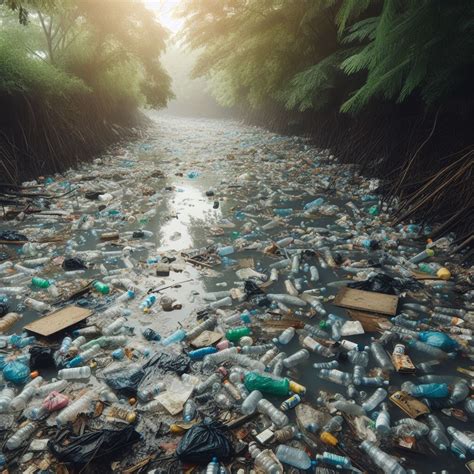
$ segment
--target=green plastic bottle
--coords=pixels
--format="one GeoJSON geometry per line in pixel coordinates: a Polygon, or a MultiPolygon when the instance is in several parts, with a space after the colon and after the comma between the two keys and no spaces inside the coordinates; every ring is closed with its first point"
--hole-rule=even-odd
{"type": "Polygon", "coordinates": [[[100,293],[105,295],[110,293],[110,287],[104,283],[101,282],[96,280],[96,281],[93,282],[93,288],[100,293]]]}
{"type": "Polygon", "coordinates": [[[226,332],[226,337],[229,341],[234,342],[235,342],[241,339],[242,337],[247,336],[251,334],[251,332],[250,328],[243,326],[231,329],[226,332]]]}
{"type": "Polygon", "coordinates": [[[266,393],[271,395],[280,396],[287,396],[290,391],[290,382],[287,378],[281,379],[276,379],[254,372],[250,372],[245,375],[244,382],[246,388],[251,392],[254,390],[258,390],[262,393],[266,393]]]}
{"type": "Polygon", "coordinates": [[[49,280],[41,278],[42,277],[33,277],[31,282],[33,287],[37,288],[41,288],[45,289],[50,287],[48,286],[51,286],[51,282],[49,280]]]}

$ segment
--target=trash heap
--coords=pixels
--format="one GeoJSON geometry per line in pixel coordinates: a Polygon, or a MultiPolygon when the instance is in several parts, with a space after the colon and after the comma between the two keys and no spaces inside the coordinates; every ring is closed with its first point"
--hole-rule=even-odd
{"type": "MultiPolygon", "coordinates": [[[[252,471],[274,474],[295,470],[317,472],[472,472],[474,400],[472,396],[472,332],[474,325],[472,274],[449,249],[455,235],[429,241],[430,230],[415,223],[390,227],[390,210],[381,206],[376,191],[378,183],[360,177],[354,169],[340,166],[330,154],[312,147],[300,138],[281,137],[230,122],[224,132],[212,121],[190,127],[196,134],[162,157],[159,139],[111,150],[110,154],[67,174],[24,184],[20,191],[0,190],[11,197],[0,225],[0,360],[3,377],[0,404],[3,444],[0,466],[10,472],[167,472],[171,470],[215,473],[252,471]],[[190,249],[180,243],[185,227],[173,226],[173,200],[192,196],[187,213],[198,213],[194,205],[206,207],[201,220],[185,222],[194,232],[190,249]],[[217,136],[213,156],[208,157],[209,135],[217,136]]],[[[173,132],[179,136],[179,124],[172,122],[173,132]]]]}

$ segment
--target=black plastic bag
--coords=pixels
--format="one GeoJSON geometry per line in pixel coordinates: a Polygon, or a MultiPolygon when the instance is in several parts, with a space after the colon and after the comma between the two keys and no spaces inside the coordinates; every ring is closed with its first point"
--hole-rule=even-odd
{"type": "Polygon", "coordinates": [[[9,309],[8,303],[6,302],[0,301],[0,317],[2,317],[8,313],[9,309]]]}
{"type": "Polygon", "coordinates": [[[30,358],[29,362],[30,370],[32,371],[51,368],[55,368],[56,366],[55,361],[53,356],[54,350],[50,348],[43,346],[36,345],[29,348],[30,358]]]}
{"type": "Polygon", "coordinates": [[[188,463],[201,465],[209,463],[215,457],[222,462],[230,461],[234,454],[234,449],[230,439],[225,435],[226,427],[221,423],[207,420],[190,428],[184,435],[176,449],[176,454],[181,461],[188,463]]]}
{"type": "Polygon", "coordinates": [[[378,274],[363,281],[349,283],[347,287],[367,291],[377,292],[392,295],[397,295],[408,290],[417,290],[423,287],[414,279],[405,279],[393,278],[388,275],[382,274],[378,274]]]}
{"type": "Polygon", "coordinates": [[[25,235],[21,234],[16,231],[12,230],[3,230],[5,231],[0,231],[0,240],[9,241],[23,241],[27,243],[28,239],[25,235]]]}
{"type": "Polygon", "coordinates": [[[131,396],[135,395],[138,387],[145,374],[144,370],[140,367],[134,366],[130,368],[121,368],[105,375],[104,379],[106,384],[112,389],[121,393],[126,396],[131,396]]]}
{"type": "Polygon", "coordinates": [[[248,299],[256,295],[264,294],[264,293],[253,280],[246,280],[244,284],[244,290],[248,299]]]}
{"type": "Polygon", "coordinates": [[[142,438],[131,425],[120,431],[105,430],[89,433],[79,436],[68,435],[69,444],[64,446],[57,440],[48,440],[48,448],[57,459],[63,463],[69,463],[75,465],[83,465],[97,460],[104,459],[107,463],[119,457],[123,457],[126,450],[131,448],[133,444],[142,438]]]}
{"type": "Polygon", "coordinates": [[[77,257],[73,257],[71,258],[67,258],[63,261],[62,268],[66,271],[71,271],[87,269],[87,266],[83,260],[77,257]]]}
{"type": "Polygon", "coordinates": [[[153,372],[158,368],[162,373],[169,372],[173,372],[179,375],[188,372],[190,364],[190,359],[186,354],[173,355],[166,353],[161,352],[154,355],[147,363],[143,365],[143,369],[145,372],[146,376],[153,371],[153,372]]]}

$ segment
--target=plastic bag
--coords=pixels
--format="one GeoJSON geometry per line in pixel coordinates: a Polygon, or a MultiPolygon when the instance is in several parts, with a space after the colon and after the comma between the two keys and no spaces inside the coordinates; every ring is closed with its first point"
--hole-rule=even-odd
{"type": "Polygon", "coordinates": [[[49,412],[60,410],[68,405],[70,400],[67,396],[56,391],[52,391],[42,402],[42,407],[46,409],[49,412]]]}
{"type": "Polygon", "coordinates": [[[363,281],[349,283],[347,287],[367,291],[375,292],[392,295],[397,295],[408,290],[416,290],[422,287],[415,279],[407,279],[393,278],[388,275],[382,274],[378,274],[363,281]]]}
{"type": "Polygon", "coordinates": [[[415,385],[411,390],[410,394],[415,397],[420,398],[420,397],[433,398],[444,398],[448,396],[449,392],[448,385],[445,383],[431,383],[425,384],[415,385]]]}
{"type": "Polygon", "coordinates": [[[4,379],[13,383],[18,384],[24,384],[29,380],[30,376],[30,370],[28,366],[18,361],[14,360],[13,361],[7,362],[3,370],[3,375],[4,379]]]}
{"type": "Polygon", "coordinates": [[[87,269],[87,266],[83,260],[77,257],[73,257],[71,258],[67,258],[63,261],[62,266],[62,268],[66,271],[71,271],[87,269]]]}
{"type": "Polygon", "coordinates": [[[135,364],[128,367],[119,367],[116,371],[104,373],[104,379],[106,384],[114,390],[119,392],[127,396],[135,395],[138,387],[145,374],[142,368],[138,365],[135,364]]]}
{"type": "Polygon", "coordinates": [[[220,423],[209,420],[205,421],[190,428],[184,435],[176,449],[176,454],[181,461],[188,463],[201,465],[209,463],[215,456],[220,462],[225,462],[231,459],[234,455],[234,449],[232,444],[225,433],[226,427],[220,423]]]}
{"type": "Polygon", "coordinates": [[[126,450],[131,448],[134,443],[142,438],[131,425],[120,431],[105,430],[88,433],[81,436],[68,436],[68,445],[62,446],[58,440],[48,440],[48,447],[51,452],[60,462],[69,463],[76,465],[83,465],[102,458],[109,464],[113,460],[124,455],[126,450]]]}
{"type": "Polygon", "coordinates": [[[154,356],[143,366],[143,368],[147,377],[151,370],[152,369],[160,369],[162,373],[167,372],[172,372],[176,373],[180,375],[187,372],[189,368],[190,362],[190,358],[183,354],[177,355],[165,353],[161,352],[163,353],[158,353],[154,356]]]}
{"type": "Polygon", "coordinates": [[[449,352],[457,348],[458,347],[458,343],[446,334],[444,333],[433,331],[428,331],[424,332],[420,332],[418,336],[419,340],[427,344],[449,352]]]}
{"type": "Polygon", "coordinates": [[[9,307],[7,303],[8,302],[0,301],[0,317],[2,317],[7,314],[9,310],[9,307]]]}
{"type": "Polygon", "coordinates": [[[30,353],[30,359],[29,363],[31,371],[50,368],[55,368],[56,366],[53,356],[54,351],[50,348],[36,345],[31,347],[29,351],[30,353]]]}

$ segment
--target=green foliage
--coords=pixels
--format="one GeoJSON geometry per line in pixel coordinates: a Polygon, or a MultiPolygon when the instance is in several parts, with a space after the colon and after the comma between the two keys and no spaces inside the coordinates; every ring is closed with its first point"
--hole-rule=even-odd
{"type": "Polygon", "coordinates": [[[411,97],[420,97],[428,107],[441,102],[459,91],[469,95],[474,48],[474,2],[465,0],[285,0],[186,0],[181,13],[185,18],[185,40],[190,47],[201,52],[195,68],[195,75],[211,77],[215,96],[225,105],[238,104],[260,109],[270,102],[280,103],[289,109],[306,110],[330,110],[357,113],[375,99],[402,102],[411,97]]]}

